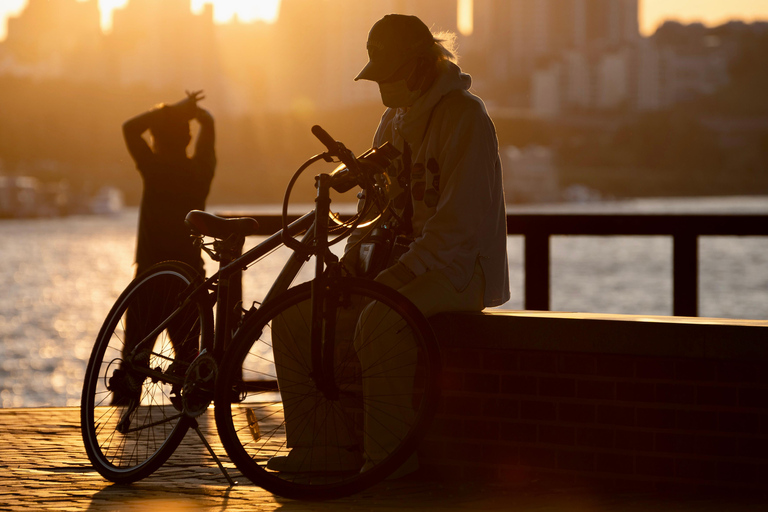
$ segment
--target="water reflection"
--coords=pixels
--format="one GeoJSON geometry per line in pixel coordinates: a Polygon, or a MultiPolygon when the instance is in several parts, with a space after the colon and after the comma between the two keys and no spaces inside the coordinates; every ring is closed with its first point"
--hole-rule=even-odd
{"type": "MultiPolygon", "coordinates": [[[[114,301],[132,277],[137,211],[129,209],[117,217],[75,217],[54,219],[0,221],[0,288],[0,403],[1,407],[78,406],[83,375],[96,334],[114,301]]],[[[671,314],[671,241],[663,237],[556,237],[552,244],[552,309],[571,311],[663,315],[671,314]]],[[[704,316],[768,319],[768,238],[704,237],[700,242],[700,314],[704,316]]],[[[243,283],[245,305],[261,300],[275,274],[288,255],[283,248],[246,272],[243,283]]],[[[510,236],[508,246],[510,261],[512,298],[505,308],[522,309],[522,238],[510,236]]],[[[721,212],[740,212],[749,201],[739,198],[730,200],[709,200],[703,208],[715,204],[721,212]]],[[[654,211],[678,211],[681,203],[655,204],[654,211]]],[[[757,199],[758,212],[768,212],[768,199],[757,199]]],[[[312,269],[307,265],[300,279],[309,279],[312,269]]],[[[259,241],[248,239],[246,249],[259,241]]],[[[209,271],[215,267],[210,261],[206,263],[209,271]]],[[[643,211],[642,206],[627,211],[643,211]]]]}

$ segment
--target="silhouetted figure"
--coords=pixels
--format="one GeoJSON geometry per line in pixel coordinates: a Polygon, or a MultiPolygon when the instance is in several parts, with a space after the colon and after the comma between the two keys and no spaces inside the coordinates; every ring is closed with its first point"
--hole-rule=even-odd
{"type": "MultiPolygon", "coordinates": [[[[127,147],[143,180],[143,191],[139,217],[136,258],[138,276],[154,264],[171,260],[187,263],[200,273],[205,274],[199,247],[194,246],[189,229],[183,221],[190,210],[203,210],[216,167],[214,124],[212,114],[196,105],[203,98],[202,91],[187,93],[186,98],[172,105],[161,105],[123,123],[123,133],[127,147]],[[190,122],[194,119],[201,124],[193,157],[187,157],[187,147],[191,141],[190,122]],[[149,131],[152,141],[151,147],[143,135],[149,131]]],[[[129,308],[127,313],[125,343],[123,349],[123,361],[110,384],[113,391],[113,404],[130,406],[123,414],[119,430],[128,428],[131,412],[141,401],[141,384],[144,378],[140,373],[124,371],[134,365],[147,366],[153,344],[147,343],[131,357],[132,350],[174,309],[175,304],[170,296],[165,309],[129,308]]],[[[198,353],[199,327],[195,310],[177,315],[167,328],[178,363],[173,369],[183,375],[187,365],[198,353]]],[[[164,293],[170,295],[177,294],[184,290],[144,290],[146,294],[164,293]]],[[[178,400],[180,388],[175,385],[172,393],[178,400]]]]}
{"type": "Polygon", "coordinates": [[[188,94],[186,98],[173,105],[163,105],[130,119],[123,124],[123,133],[127,147],[143,180],[143,191],[139,219],[136,259],[138,275],[155,263],[170,260],[184,261],[202,272],[203,264],[199,249],[193,245],[189,230],[184,223],[185,216],[193,209],[203,210],[216,167],[214,121],[209,112],[197,106],[197,101],[203,99],[202,90],[188,94]],[[193,157],[187,157],[187,147],[191,141],[189,122],[194,119],[198,121],[200,128],[193,157]],[[141,136],[148,131],[152,137],[152,146],[141,136]]]}
{"type": "MultiPolygon", "coordinates": [[[[395,289],[412,301],[426,316],[452,311],[477,311],[506,302],[510,295],[506,243],[506,216],[501,165],[495,128],[481,99],[470,93],[471,77],[460,70],[447,40],[436,37],[418,17],[390,13],[374,25],[370,31],[367,44],[369,62],[354,80],[370,80],[377,83],[386,109],[373,140],[376,148],[388,141],[403,153],[387,170],[393,184],[391,196],[399,220],[386,219],[387,225],[399,224],[401,252],[392,265],[374,276],[375,280],[395,289]]],[[[386,438],[396,443],[406,434],[410,421],[398,421],[412,409],[413,376],[406,373],[415,370],[415,361],[405,361],[416,352],[402,349],[402,356],[391,356],[392,347],[414,342],[391,324],[393,316],[375,301],[362,310],[356,327],[355,344],[363,368],[368,368],[376,360],[379,376],[363,379],[363,395],[392,398],[366,409],[363,472],[385,458],[395,446],[386,446],[386,438]],[[398,375],[393,379],[379,375],[398,375]]],[[[286,457],[273,457],[267,467],[288,472],[300,470],[301,462],[320,450],[313,445],[314,432],[292,435],[289,428],[287,443],[292,450],[286,457]]],[[[361,229],[349,238],[343,262],[353,273],[370,275],[364,264],[369,255],[362,236],[367,230],[361,229]]],[[[311,403],[294,406],[299,401],[283,392],[286,424],[311,414],[311,403]]],[[[352,453],[358,443],[337,433],[334,448],[352,453]]],[[[300,348],[275,343],[275,358],[290,364],[287,353],[300,348]]],[[[398,471],[401,476],[418,468],[415,456],[398,471]]],[[[349,469],[357,461],[349,456],[349,469]]],[[[284,338],[275,329],[272,337],[284,338]]]]}

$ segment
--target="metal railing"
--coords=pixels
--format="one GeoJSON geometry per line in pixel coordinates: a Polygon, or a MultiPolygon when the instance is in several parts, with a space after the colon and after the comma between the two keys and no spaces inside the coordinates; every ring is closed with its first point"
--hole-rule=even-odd
{"type": "MultiPolygon", "coordinates": [[[[524,239],[524,307],[528,310],[550,310],[550,238],[557,235],[590,236],[671,236],[673,240],[673,287],[673,316],[698,316],[698,295],[699,269],[698,242],[699,236],[768,236],[768,215],[629,214],[515,214],[507,216],[507,235],[522,235],[524,239]]],[[[261,235],[271,235],[281,228],[280,215],[247,215],[259,221],[261,235]]]]}
{"type": "Polygon", "coordinates": [[[592,214],[586,215],[548,214],[519,214],[507,216],[507,230],[509,235],[523,235],[525,240],[524,247],[525,285],[524,298],[525,309],[548,310],[550,303],[550,237],[554,235],[628,236],[671,236],[673,240],[672,269],[673,289],[673,316],[698,316],[698,278],[699,271],[698,242],[699,236],[768,236],[768,215],[703,215],[691,214],[679,215],[657,214],[592,214]]]}

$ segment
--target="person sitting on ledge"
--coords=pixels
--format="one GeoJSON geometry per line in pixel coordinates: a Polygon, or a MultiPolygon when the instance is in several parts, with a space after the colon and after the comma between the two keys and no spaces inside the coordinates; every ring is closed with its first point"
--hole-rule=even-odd
{"type": "MultiPolygon", "coordinates": [[[[476,311],[505,303],[510,296],[506,243],[506,216],[501,164],[495,128],[481,99],[469,92],[472,78],[461,70],[451,49],[452,35],[434,35],[416,15],[388,14],[371,27],[367,44],[369,61],[355,79],[377,82],[385,110],[374,137],[374,148],[389,142],[402,152],[387,171],[393,181],[393,207],[400,221],[399,232],[407,236],[403,251],[388,268],[373,273],[375,280],[402,293],[426,316],[453,311],[476,311]]],[[[346,460],[351,470],[360,460],[363,472],[386,458],[411,427],[407,416],[412,408],[413,378],[400,373],[397,378],[363,378],[363,395],[391,396],[390,403],[365,408],[366,429],[362,459],[353,452],[358,440],[343,438],[348,429],[307,418],[313,405],[300,399],[305,390],[283,394],[289,455],[271,458],[267,467],[279,471],[300,471],[302,461],[311,459],[312,453],[330,454],[331,448],[313,446],[315,439],[333,438],[338,445],[338,460],[346,460]],[[317,426],[333,436],[305,429],[293,434],[290,423],[317,426]]],[[[386,311],[376,302],[364,308],[357,321],[355,344],[363,369],[369,366],[366,361],[380,360],[390,347],[405,343],[385,321],[386,311]],[[377,343],[362,343],[373,338],[377,343]]],[[[362,232],[351,235],[342,261],[352,274],[370,274],[360,253],[362,232]]],[[[290,353],[306,352],[308,347],[287,346],[288,337],[275,330],[273,336],[276,361],[287,361],[278,367],[278,382],[282,371],[298,380],[288,369],[290,353]]],[[[395,476],[405,475],[419,467],[414,455],[395,476]]],[[[394,357],[386,358],[393,367],[416,367],[394,357]]]]}

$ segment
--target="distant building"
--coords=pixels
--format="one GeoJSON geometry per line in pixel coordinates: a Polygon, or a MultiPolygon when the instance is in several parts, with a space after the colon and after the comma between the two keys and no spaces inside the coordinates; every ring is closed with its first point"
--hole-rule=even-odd
{"type": "Polygon", "coordinates": [[[111,70],[118,84],[123,85],[144,84],[157,88],[164,87],[212,89],[218,85],[215,77],[220,76],[217,47],[214,32],[212,5],[207,4],[199,16],[191,12],[191,0],[131,0],[125,7],[114,11],[112,32],[106,38],[112,66],[111,70]]]}
{"type": "Polygon", "coordinates": [[[557,62],[552,62],[545,68],[539,68],[533,72],[531,80],[531,109],[536,116],[546,118],[550,118],[558,116],[561,112],[561,101],[563,89],[563,67],[561,63],[557,62]]]}
{"type": "MultiPolygon", "coordinates": [[[[278,79],[274,82],[267,108],[275,108],[281,105],[291,105],[295,108],[336,108],[380,101],[378,89],[374,83],[357,83],[352,80],[367,62],[366,41],[370,27],[386,13],[401,12],[417,15],[435,31],[457,31],[457,1],[391,0],[364,1],[358,0],[336,0],[324,3],[322,9],[318,9],[316,0],[282,0],[280,16],[273,29],[274,43],[285,52],[282,59],[265,56],[278,79]]],[[[260,53],[270,53],[266,50],[257,50],[260,53]]]]}
{"type": "Polygon", "coordinates": [[[509,81],[530,80],[532,108],[536,111],[549,113],[572,102],[577,105],[586,106],[594,102],[592,76],[597,72],[586,69],[595,59],[587,56],[598,52],[635,44],[639,38],[638,0],[482,0],[475,0],[475,30],[467,45],[471,52],[486,52],[486,76],[483,80],[509,81]],[[549,92],[535,89],[539,87],[551,88],[552,61],[562,61],[561,83],[557,88],[566,101],[559,100],[557,107],[547,107],[541,110],[536,101],[549,92]]]}
{"type": "MultiPolygon", "coordinates": [[[[298,119],[319,110],[346,108],[380,101],[376,84],[351,80],[367,61],[365,43],[370,27],[387,12],[415,13],[436,31],[457,31],[457,0],[282,0],[279,16],[274,24],[261,23],[214,25],[212,5],[206,3],[200,15],[190,12],[191,0],[132,0],[114,12],[113,30],[105,36],[100,31],[98,0],[31,0],[20,16],[9,19],[7,40],[0,44],[0,74],[101,83],[110,86],[144,86],[161,90],[199,88],[207,91],[211,108],[227,113],[258,113],[292,112],[298,119]]],[[[491,107],[515,107],[545,118],[584,112],[640,111],[661,109],[703,94],[711,94],[729,82],[728,67],[738,49],[738,34],[746,30],[744,24],[728,24],[718,33],[696,25],[664,24],[652,38],[641,38],[638,30],[639,0],[474,0],[472,35],[459,35],[459,53],[473,75],[473,86],[491,107]]]]}
{"type": "Polygon", "coordinates": [[[660,64],[660,55],[656,44],[649,38],[643,38],[638,44],[636,48],[637,52],[637,87],[636,106],[637,110],[642,111],[658,110],[662,108],[663,104],[662,99],[662,68],[660,64]]]}
{"type": "Polygon", "coordinates": [[[0,176],[0,218],[24,218],[37,216],[40,205],[40,191],[41,187],[40,182],[36,178],[23,176],[0,176]]]}
{"type": "Polygon", "coordinates": [[[522,149],[512,146],[502,148],[500,154],[504,171],[504,180],[505,196],[508,203],[551,203],[560,201],[559,175],[555,162],[554,151],[550,148],[538,146],[530,146],[522,149]]]}
{"type": "Polygon", "coordinates": [[[614,50],[603,53],[599,59],[596,72],[596,92],[593,106],[599,110],[614,110],[628,107],[631,99],[632,87],[630,83],[632,76],[632,49],[625,47],[621,47],[614,50]]]}
{"type": "Polygon", "coordinates": [[[97,0],[87,0],[79,2],[74,0],[29,0],[28,5],[21,16],[8,19],[7,39],[0,46],[0,74],[8,74],[38,78],[59,78],[66,77],[74,81],[100,81],[104,79],[103,68],[104,58],[97,0]]]}

